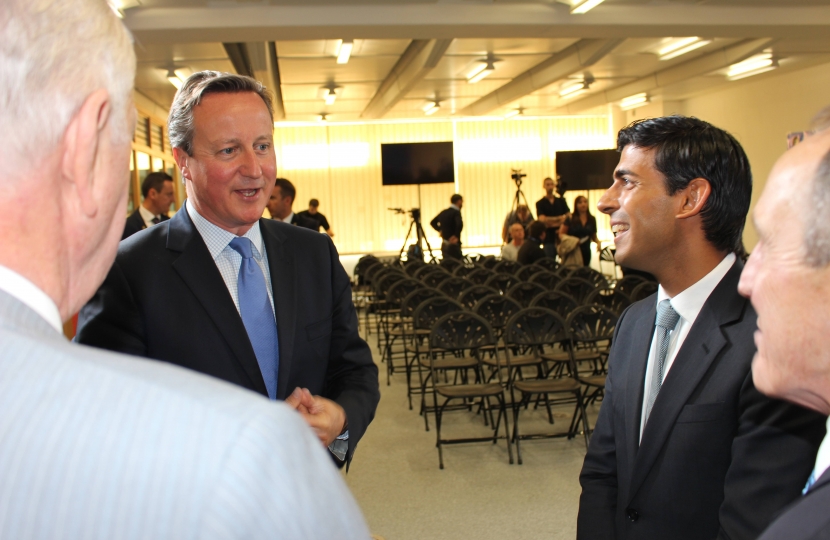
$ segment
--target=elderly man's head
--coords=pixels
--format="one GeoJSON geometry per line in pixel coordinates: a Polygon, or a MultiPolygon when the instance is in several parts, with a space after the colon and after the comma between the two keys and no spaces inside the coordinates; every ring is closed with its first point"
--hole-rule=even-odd
{"type": "Polygon", "coordinates": [[[245,234],[261,216],[274,186],[276,163],[273,141],[273,117],[271,99],[266,89],[258,82],[248,77],[218,72],[205,71],[191,75],[177,93],[168,118],[169,137],[175,158],[185,181],[188,201],[200,215],[218,227],[238,235],[245,234]]]}
{"type": "Polygon", "coordinates": [[[129,34],[104,0],[4,0],[0,5],[0,126],[0,142],[5,150],[0,165],[0,226],[4,231],[0,252],[0,263],[28,278],[55,301],[64,320],[77,311],[99,286],[112,263],[123,228],[128,183],[130,143],[134,129],[135,116],[132,93],[136,62],[129,34]],[[50,215],[51,225],[43,227],[43,215],[50,215]]]}
{"type": "Polygon", "coordinates": [[[810,138],[785,153],[774,166],[753,216],[759,240],[744,270],[739,287],[740,292],[749,298],[758,313],[758,330],[754,338],[758,349],[753,364],[753,378],[758,389],[767,394],[795,402],[830,415],[830,358],[826,346],[826,337],[830,332],[830,319],[827,315],[827,306],[830,302],[830,228],[827,218],[830,207],[830,130],[810,138]]]}
{"type": "Polygon", "coordinates": [[[514,223],[509,230],[511,239],[514,245],[518,246],[522,244],[525,236],[525,231],[524,226],[520,223],[514,223]]]}

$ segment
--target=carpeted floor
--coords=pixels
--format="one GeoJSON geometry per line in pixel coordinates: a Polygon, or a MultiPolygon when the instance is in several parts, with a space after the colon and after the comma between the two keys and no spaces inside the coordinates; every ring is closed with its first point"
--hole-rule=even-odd
{"type": "MultiPolygon", "coordinates": [[[[522,441],[523,465],[509,465],[505,441],[444,446],[444,470],[439,470],[433,418],[430,414],[431,431],[425,431],[423,417],[408,408],[405,373],[394,374],[390,386],[386,385],[385,365],[381,364],[381,401],[375,419],[360,443],[346,480],[362,509],[372,532],[386,540],[445,539],[571,539],[575,537],[575,525],[580,489],[578,478],[585,452],[584,438],[522,441]]],[[[481,416],[468,410],[446,413],[442,434],[446,437],[487,435],[489,428],[485,427],[481,416]]],[[[573,408],[564,406],[556,409],[554,426],[549,426],[544,409],[524,411],[520,419],[522,433],[567,430],[573,408]]],[[[368,339],[378,362],[375,335],[370,335],[368,339]]],[[[590,407],[589,416],[593,425],[599,405],[590,407]]]]}

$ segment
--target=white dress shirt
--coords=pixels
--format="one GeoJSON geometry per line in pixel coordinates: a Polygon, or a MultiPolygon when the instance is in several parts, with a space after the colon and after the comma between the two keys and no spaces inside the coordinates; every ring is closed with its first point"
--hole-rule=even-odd
{"type": "Polygon", "coordinates": [[[146,227],[149,228],[158,223],[153,222],[154,219],[159,218],[160,220],[160,215],[156,215],[152,213],[142,205],[139,205],[139,212],[144,222],[146,227]]]}
{"type": "Polygon", "coordinates": [[[282,219],[283,222],[291,224],[294,216],[294,212],[292,211],[289,215],[282,219]]]}
{"type": "Polygon", "coordinates": [[[0,289],[26,305],[49,323],[59,334],[63,331],[60,313],[54,301],[29,280],[6,267],[0,265],[0,289]]]}
{"type": "Polygon", "coordinates": [[[820,445],[816,460],[816,462],[814,470],[815,480],[818,480],[827,469],[830,468],[830,417],[827,422],[827,434],[820,445]]]}
{"type": "MultiPolygon", "coordinates": [[[[735,262],[736,256],[731,252],[711,271],[696,283],[670,299],[671,306],[680,316],[675,327],[671,332],[669,338],[669,344],[663,370],[663,381],[664,381],[679,351],[705,302],[735,262]]],[[[652,336],[651,348],[648,356],[641,416],[640,435],[641,441],[645,425],[646,412],[651,392],[651,382],[658,354],[656,332],[652,336]]],[[[657,306],[662,301],[670,298],[663,287],[659,285],[657,296],[657,306]]]]}
{"type": "MultiPolygon", "coordinates": [[[[190,203],[186,200],[185,207],[197,230],[203,239],[220,272],[228,290],[238,311],[240,310],[238,292],[238,276],[242,261],[242,256],[228,245],[237,236],[210,222],[199,214],[190,203]]],[[[267,256],[259,224],[255,223],[243,236],[249,239],[253,245],[253,256],[264,275],[269,298],[273,310],[274,310],[273,291],[267,256]]]]}

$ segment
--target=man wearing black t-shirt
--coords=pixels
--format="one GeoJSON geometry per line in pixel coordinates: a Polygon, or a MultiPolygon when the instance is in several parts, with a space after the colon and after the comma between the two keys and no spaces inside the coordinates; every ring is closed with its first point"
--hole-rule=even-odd
{"type": "Polygon", "coordinates": [[[322,213],[318,212],[319,202],[316,198],[309,201],[309,209],[305,211],[301,211],[296,215],[303,217],[303,218],[312,220],[318,223],[317,231],[321,227],[330,237],[334,237],[334,232],[326,218],[322,213]]]}
{"type": "Polygon", "coordinates": [[[546,224],[547,228],[543,248],[548,257],[556,258],[556,242],[558,238],[558,228],[570,215],[570,210],[567,203],[564,198],[557,196],[555,191],[556,183],[552,178],[548,177],[544,181],[543,185],[546,193],[546,195],[536,203],[536,207],[538,220],[546,224]]]}

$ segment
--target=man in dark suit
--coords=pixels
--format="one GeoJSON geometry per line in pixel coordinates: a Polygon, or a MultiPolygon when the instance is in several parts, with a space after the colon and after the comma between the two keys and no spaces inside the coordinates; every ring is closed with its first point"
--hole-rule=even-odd
{"type": "Polygon", "coordinates": [[[294,225],[317,231],[319,227],[317,222],[293,212],[292,206],[296,195],[296,190],[292,183],[287,179],[283,178],[277,178],[275,182],[275,186],[269,198],[267,205],[273,219],[279,220],[294,225]]]}
{"type": "Polygon", "coordinates": [[[463,228],[463,221],[460,211],[463,205],[463,197],[459,194],[454,194],[451,198],[451,206],[444,210],[434,217],[430,224],[436,231],[440,232],[442,239],[442,257],[447,258],[463,259],[461,248],[460,236],[463,228]]]}
{"type": "Polygon", "coordinates": [[[742,251],[742,234],[751,194],[751,171],[744,151],[730,134],[695,118],[673,116],[636,122],[619,132],[618,141],[621,157],[612,186],[597,203],[600,210],[610,215],[618,263],[654,274],[660,285],[657,294],[632,305],[619,318],[611,352],[605,394],[580,477],[583,490],[580,499],[577,533],[579,539],[753,539],[768,525],[774,514],[798,497],[824,432],[824,417],[793,405],[765,397],[753,385],[750,366],[755,350],[752,340],[757,318],[749,302],[738,295],[737,286],[743,263],[734,253],[742,251]]]}
{"type": "Polygon", "coordinates": [[[126,220],[122,240],[144,229],[169,219],[167,213],[174,198],[173,185],[173,180],[168,174],[162,171],[149,173],[145,178],[141,188],[143,200],[140,206],[126,220]]]}
{"type": "MultiPolygon", "coordinates": [[[[773,168],[763,193],[754,210],[754,219],[759,239],[742,274],[739,289],[751,301],[759,316],[755,341],[759,349],[753,361],[753,379],[758,389],[764,393],[802,405],[826,415],[830,414],[830,357],[826,343],[830,328],[827,307],[830,300],[830,230],[824,210],[830,202],[830,130],[825,130],[805,140],[786,152],[773,168]],[[785,227],[781,227],[783,215],[789,216],[785,227]]],[[[829,540],[830,533],[830,436],[826,436],[814,461],[804,462],[813,471],[804,477],[804,494],[772,523],[759,539],[764,540],[829,540]]]]}
{"type": "Polygon", "coordinates": [[[367,344],[359,337],[349,281],[329,237],[273,220],[260,219],[273,186],[276,166],[270,94],[255,79],[215,71],[192,74],[177,94],[168,121],[171,145],[185,181],[188,198],[184,208],[168,221],[122,242],[116,260],[103,285],[80,313],[77,339],[82,343],[175,363],[225,380],[287,403],[298,410],[341,463],[351,458],[356,444],[372,419],[379,399],[377,371],[367,344]]]}

